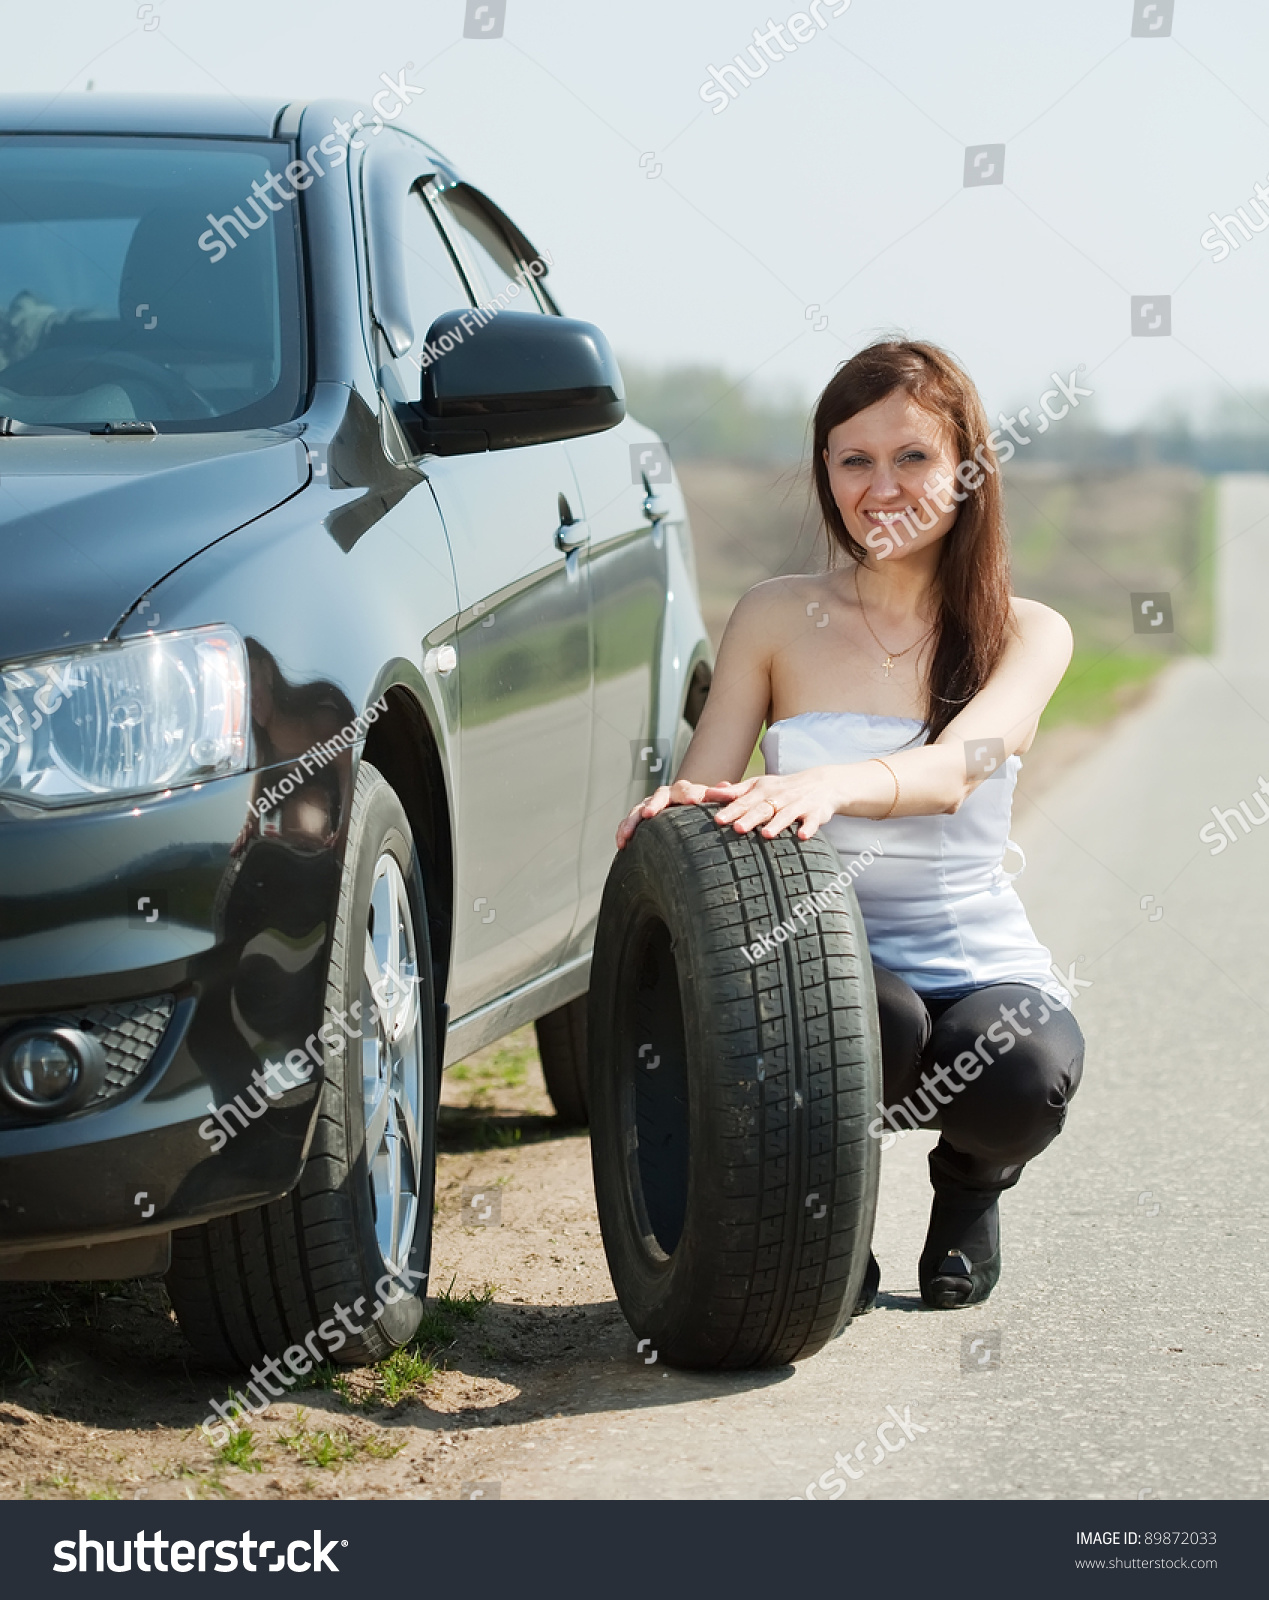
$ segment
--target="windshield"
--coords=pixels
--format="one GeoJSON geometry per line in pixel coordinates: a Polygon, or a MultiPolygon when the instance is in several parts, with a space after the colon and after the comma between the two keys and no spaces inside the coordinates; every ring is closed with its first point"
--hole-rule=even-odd
{"type": "Polygon", "coordinates": [[[303,392],[303,342],[297,224],[293,193],[275,181],[292,153],[285,143],[226,139],[7,135],[0,139],[0,414],[23,423],[89,427],[124,421],[152,422],[160,432],[235,429],[280,423],[298,414],[303,392]]]}

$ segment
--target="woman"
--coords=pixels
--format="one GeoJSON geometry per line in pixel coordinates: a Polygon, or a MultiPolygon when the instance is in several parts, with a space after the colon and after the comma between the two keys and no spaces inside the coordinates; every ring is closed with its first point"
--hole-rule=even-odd
{"type": "MultiPolygon", "coordinates": [[[[866,348],[841,367],[821,395],[814,416],[813,477],[830,547],[827,572],[771,580],[746,593],[728,622],[704,713],[673,785],[659,788],[621,823],[616,842],[623,849],[639,823],[673,804],[720,802],[716,823],[771,838],[790,826],[805,840],[822,828],[845,864],[878,840],[883,850],[854,882],[875,963],[886,1102],[869,1132],[928,1125],[942,1134],[929,1159],[934,1201],[918,1271],[922,1299],[940,1310],[985,1301],[1000,1276],[998,1197],[1059,1133],[1082,1071],[1083,1038],[1004,868],[1012,797],[1020,761],[1072,656],[1071,628],[1049,607],[1012,596],[995,446],[974,384],[946,352],[925,343],[887,341],[866,348]],[[742,779],[762,723],[766,776],[742,779]]],[[[858,1311],[872,1308],[881,1276],[872,1256],[858,1311]]]]}

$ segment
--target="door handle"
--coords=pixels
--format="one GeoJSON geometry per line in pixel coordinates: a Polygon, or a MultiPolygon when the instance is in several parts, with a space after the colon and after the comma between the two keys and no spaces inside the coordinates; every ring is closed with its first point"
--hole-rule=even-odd
{"type": "Polygon", "coordinates": [[[560,523],[555,533],[555,544],[557,549],[567,554],[573,552],[589,541],[590,533],[586,521],[575,519],[565,494],[561,493],[558,497],[560,523]]]}
{"type": "Polygon", "coordinates": [[[588,526],[582,522],[575,522],[560,525],[555,532],[555,542],[557,549],[565,553],[571,553],[588,542],[590,536],[588,526]]]}
{"type": "Polygon", "coordinates": [[[641,474],[644,497],[642,504],[642,513],[649,522],[656,524],[669,516],[671,508],[668,498],[661,494],[659,488],[651,483],[647,472],[643,470],[641,474]]]}

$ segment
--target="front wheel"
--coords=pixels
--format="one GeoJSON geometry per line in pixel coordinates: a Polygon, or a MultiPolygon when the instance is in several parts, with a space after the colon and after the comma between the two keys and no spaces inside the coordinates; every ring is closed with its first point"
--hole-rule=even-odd
{"type": "Polygon", "coordinates": [[[341,1363],[363,1364],[379,1360],[412,1336],[421,1316],[430,1258],[439,1077],[431,960],[422,880],[407,817],[394,791],[375,769],[363,761],[355,786],[326,992],[325,1071],[312,1146],[296,1189],[279,1201],[175,1233],[167,1287],[183,1331],[203,1356],[218,1365],[243,1367],[302,1343],[341,1363]]]}

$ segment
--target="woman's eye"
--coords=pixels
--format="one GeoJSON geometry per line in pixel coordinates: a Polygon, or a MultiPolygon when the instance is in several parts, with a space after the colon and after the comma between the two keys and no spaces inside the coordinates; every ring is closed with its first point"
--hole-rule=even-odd
{"type": "Polygon", "coordinates": [[[853,467],[868,465],[868,458],[858,455],[844,458],[840,464],[845,467],[853,467]]]}
{"type": "Polygon", "coordinates": [[[907,452],[900,458],[900,462],[915,461],[919,462],[928,460],[928,456],[925,452],[918,450],[907,452]]]}

